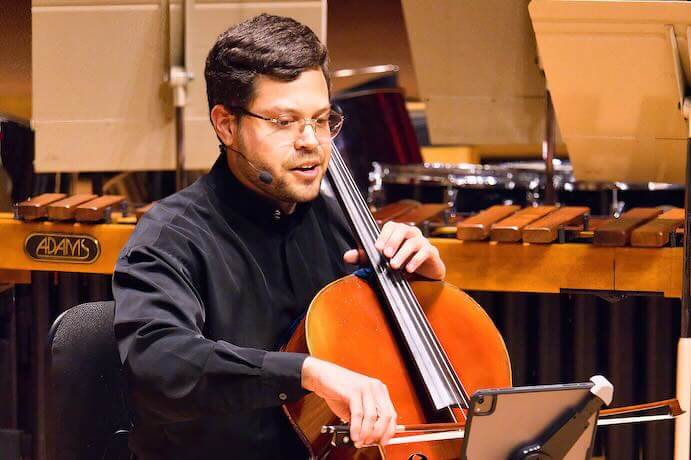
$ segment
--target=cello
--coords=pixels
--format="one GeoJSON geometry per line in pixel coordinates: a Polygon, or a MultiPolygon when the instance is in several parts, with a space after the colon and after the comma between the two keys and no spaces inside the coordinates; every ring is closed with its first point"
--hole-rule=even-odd
{"type": "Polygon", "coordinates": [[[332,154],[327,173],[338,200],[372,269],[371,283],[353,274],[337,280],[324,287],[313,299],[304,318],[284,348],[288,352],[302,352],[379,380],[386,385],[398,416],[398,422],[416,430],[395,436],[387,446],[375,445],[357,449],[350,444],[334,445],[329,434],[322,432],[322,426],[341,423],[322,399],[312,393],[298,401],[285,405],[284,410],[312,458],[345,459],[452,459],[460,457],[462,440],[459,429],[440,432],[439,426],[460,426],[464,424],[472,393],[479,388],[511,387],[511,367],[504,341],[489,316],[473,299],[459,289],[442,281],[407,281],[402,272],[391,268],[388,261],[374,246],[380,231],[336,146],[332,144],[332,154]]]}

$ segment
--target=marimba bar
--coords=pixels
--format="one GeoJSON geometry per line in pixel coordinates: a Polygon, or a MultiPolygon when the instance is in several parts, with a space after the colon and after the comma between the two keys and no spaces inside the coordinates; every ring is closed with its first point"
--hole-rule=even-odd
{"type": "Polygon", "coordinates": [[[18,219],[26,221],[31,221],[43,218],[56,221],[63,221],[72,220],[91,223],[102,222],[110,222],[112,211],[119,210],[123,213],[127,212],[125,197],[120,195],[106,195],[99,197],[89,194],[68,196],[60,193],[47,193],[29,199],[16,205],[15,214],[18,219]]]}

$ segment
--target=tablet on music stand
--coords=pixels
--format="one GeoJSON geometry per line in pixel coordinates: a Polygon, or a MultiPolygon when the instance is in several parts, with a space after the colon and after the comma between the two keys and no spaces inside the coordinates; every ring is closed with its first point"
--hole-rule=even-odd
{"type": "Polygon", "coordinates": [[[480,390],[472,396],[461,460],[551,459],[582,460],[591,458],[595,431],[599,410],[604,401],[611,401],[612,386],[604,379],[607,395],[603,398],[597,390],[600,383],[595,376],[591,382],[583,383],[487,390],[480,390]],[[547,455],[543,452],[561,452],[558,457],[547,455]]]}

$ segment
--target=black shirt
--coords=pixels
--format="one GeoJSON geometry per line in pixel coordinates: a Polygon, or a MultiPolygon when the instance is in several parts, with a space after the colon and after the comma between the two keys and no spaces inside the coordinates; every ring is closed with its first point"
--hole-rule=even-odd
{"type": "Polygon", "coordinates": [[[229,170],[224,156],[220,156],[209,173],[182,191],[161,201],[141,219],[120,256],[114,272],[113,289],[116,305],[114,326],[120,354],[126,371],[135,427],[130,437],[130,447],[140,459],[204,458],[291,459],[307,455],[280,407],[305,395],[300,383],[302,363],[307,355],[278,352],[315,294],[324,285],[349,272],[341,257],[346,249],[354,247],[350,232],[334,200],[322,196],[309,203],[300,203],[291,215],[281,215],[275,208],[240,183],[229,170]]]}

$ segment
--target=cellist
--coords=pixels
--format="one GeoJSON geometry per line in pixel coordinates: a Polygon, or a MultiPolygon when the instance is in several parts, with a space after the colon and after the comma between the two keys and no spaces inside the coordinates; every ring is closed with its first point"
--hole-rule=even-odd
{"type": "MultiPolygon", "coordinates": [[[[189,187],[159,202],[140,222],[119,258],[112,283],[116,306],[114,327],[120,355],[126,372],[134,425],[129,447],[139,459],[241,458],[248,459],[305,458],[306,452],[279,407],[312,391],[324,399],[335,414],[350,423],[354,444],[386,443],[394,434],[397,415],[384,385],[375,379],[303,354],[277,352],[319,288],[353,270],[349,264],[361,263],[351,234],[334,200],[320,195],[320,185],[330,159],[330,143],[344,120],[331,108],[326,48],[309,28],[291,19],[263,14],[228,29],[218,37],[207,58],[205,72],[211,124],[221,144],[221,154],[209,173],[189,187]]],[[[446,271],[437,251],[416,229],[402,224],[386,224],[375,244],[394,267],[439,281],[446,271]]]]}

